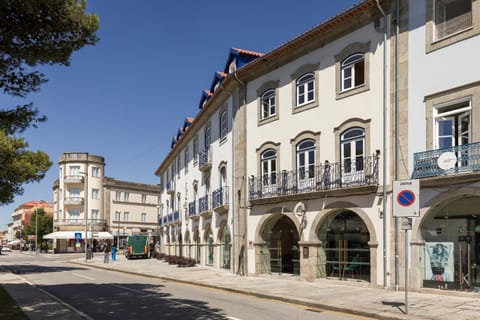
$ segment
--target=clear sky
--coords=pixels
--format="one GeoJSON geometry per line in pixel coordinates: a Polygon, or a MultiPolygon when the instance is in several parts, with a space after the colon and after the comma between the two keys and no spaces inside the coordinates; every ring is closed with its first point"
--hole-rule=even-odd
{"type": "MultiPolygon", "coordinates": [[[[49,80],[40,91],[29,95],[23,103],[32,102],[49,119],[37,129],[29,129],[23,135],[32,149],[47,152],[54,164],[40,183],[26,184],[24,196],[18,196],[13,204],[0,208],[0,230],[6,229],[14,210],[23,203],[33,200],[53,201],[52,184],[58,177],[58,161],[64,152],[84,152],[105,157],[105,175],[120,180],[152,184],[160,183],[154,173],[170,149],[171,140],[186,117],[196,117],[202,91],[209,88],[215,72],[223,71],[230,48],[234,47],[266,53],[360,2],[359,0],[244,0],[240,1],[222,0],[88,0],[87,11],[96,13],[100,17],[99,41],[96,46],[85,47],[73,54],[70,66],[41,68],[49,80]]],[[[13,105],[13,100],[1,95],[2,106],[13,105]]]]}

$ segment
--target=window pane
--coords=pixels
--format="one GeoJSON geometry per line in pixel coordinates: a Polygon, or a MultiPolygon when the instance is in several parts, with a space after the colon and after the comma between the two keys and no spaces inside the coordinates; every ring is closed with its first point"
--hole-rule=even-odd
{"type": "Polygon", "coordinates": [[[364,62],[363,60],[355,64],[355,86],[358,86],[364,84],[365,73],[364,68],[364,62]]]}

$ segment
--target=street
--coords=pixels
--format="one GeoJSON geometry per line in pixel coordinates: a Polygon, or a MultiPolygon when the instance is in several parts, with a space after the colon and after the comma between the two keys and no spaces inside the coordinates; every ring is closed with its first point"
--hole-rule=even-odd
{"type": "MultiPolygon", "coordinates": [[[[31,319],[50,319],[61,317],[67,319],[135,319],[148,317],[160,319],[299,319],[360,319],[360,317],[271,300],[263,299],[252,296],[197,286],[189,285],[124,273],[102,270],[66,263],[66,260],[73,259],[74,255],[28,254],[15,252],[0,256],[0,271],[13,273],[18,280],[14,283],[2,283],[31,319]]],[[[141,268],[142,260],[132,262],[141,268]]]]}

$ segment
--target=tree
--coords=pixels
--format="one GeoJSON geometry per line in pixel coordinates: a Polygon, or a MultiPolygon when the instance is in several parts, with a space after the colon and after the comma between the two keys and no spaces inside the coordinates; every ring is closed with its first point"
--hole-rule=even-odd
{"type": "MultiPolygon", "coordinates": [[[[98,40],[96,33],[99,25],[98,16],[86,13],[86,0],[0,0],[0,89],[4,94],[25,99],[29,93],[38,91],[41,85],[47,81],[46,76],[34,68],[44,65],[69,65],[71,54],[86,45],[94,45],[98,40]]],[[[32,102],[11,107],[0,106],[0,205],[12,203],[15,196],[23,194],[23,183],[37,182],[44,178],[45,174],[52,164],[47,154],[41,151],[33,152],[28,150],[28,143],[16,135],[31,127],[36,128],[38,124],[46,121],[46,116],[39,114],[38,109],[34,107],[32,102]]]]}
{"type": "Polygon", "coordinates": [[[37,242],[40,244],[43,240],[43,236],[52,232],[53,230],[53,217],[46,215],[46,214],[43,208],[39,208],[34,211],[35,212],[31,215],[29,224],[25,225],[24,229],[24,233],[26,236],[31,235],[37,235],[38,237],[37,242]],[[38,221],[38,230],[36,227],[38,221]],[[36,218],[38,214],[38,219],[36,218]]]}

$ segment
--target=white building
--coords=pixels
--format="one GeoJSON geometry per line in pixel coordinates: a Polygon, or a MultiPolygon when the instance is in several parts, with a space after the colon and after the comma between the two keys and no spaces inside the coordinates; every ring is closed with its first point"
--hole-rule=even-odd
{"type": "Polygon", "coordinates": [[[54,232],[46,237],[54,240],[54,252],[84,252],[86,235],[94,251],[99,241],[112,240],[112,243],[119,243],[122,248],[122,240],[132,234],[148,234],[154,239],[157,235],[159,205],[158,207],[159,186],[117,180],[105,176],[105,162],[103,157],[82,153],[64,153],[59,162],[59,179],[55,181],[53,186],[54,198],[54,232]],[[76,234],[81,234],[81,240],[75,239],[76,234]]]}
{"type": "Polygon", "coordinates": [[[408,151],[408,171],[413,178],[420,179],[420,218],[415,218],[410,240],[411,256],[410,277],[414,288],[424,287],[452,290],[480,290],[480,273],[477,269],[480,264],[480,107],[480,66],[476,61],[480,55],[480,1],[462,0],[411,0],[405,2],[408,7],[408,39],[406,43],[408,55],[408,67],[401,70],[408,79],[408,93],[400,99],[399,106],[401,111],[400,120],[406,125],[401,129],[409,131],[408,140],[401,139],[400,148],[408,151]]]}

